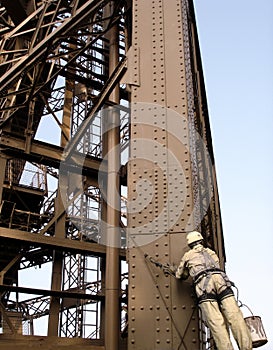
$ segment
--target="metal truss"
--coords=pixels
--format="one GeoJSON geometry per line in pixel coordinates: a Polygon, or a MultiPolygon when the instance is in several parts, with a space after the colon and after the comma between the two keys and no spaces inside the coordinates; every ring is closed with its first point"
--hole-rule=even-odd
{"type": "MultiPolygon", "coordinates": [[[[58,171],[63,150],[60,150],[59,160],[56,164],[48,153],[49,145],[45,145],[45,151],[39,149],[35,157],[33,153],[36,132],[42,117],[48,116],[53,119],[61,130],[61,135],[66,141],[75,134],[90,114],[93,104],[98,100],[96,110],[109,94],[115,83],[115,79],[107,84],[109,52],[106,34],[111,28],[119,23],[123,27],[121,1],[116,3],[111,15],[105,15],[104,10],[110,1],[90,1],[86,2],[76,1],[34,1],[19,15],[15,12],[13,6],[4,1],[1,16],[1,52],[0,69],[3,73],[2,78],[0,103],[1,121],[1,128],[10,133],[7,139],[6,153],[9,158],[7,169],[9,180],[16,175],[20,182],[27,163],[25,159],[21,160],[16,169],[12,171],[17,158],[10,158],[19,155],[19,139],[14,139],[14,147],[11,154],[10,147],[11,137],[26,135],[22,145],[23,150],[28,148],[26,159],[37,164],[41,163],[38,154],[42,154],[48,173],[58,178],[58,171]],[[64,106],[72,111],[71,135],[67,135],[60,119],[64,106]],[[71,103],[67,101],[70,82],[73,82],[73,95],[71,103]]],[[[66,238],[78,241],[99,241],[100,194],[94,186],[87,185],[82,194],[73,198],[67,208],[66,227],[66,238]]],[[[34,212],[28,208],[18,209],[18,204],[12,206],[10,216],[2,219],[2,224],[12,229],[54,235],[54,211],[57,192],[55,191],[48,199],[45,192],[40,208],[36,208],[34,212]]],[[[89,337],[93,330],[88,333],[83,326],[84,319],[89,312],[96,314],[92,327],[98,328],[99,316],[98,301],[94,310],[88,310],[85,302],[79,304],[80,298],[73,307],[66,304],[62,306],[60,335],[68,337],[82,336],[89,337]]],[[[75,289],[80,291],[86,288],[85,275],[89,271],[86,265],[87,257],[82,254],[65,254],[64,266],[70,266],[69,270],[63,269],[63,290],[75,289]]],[[[85,134],[83,140],[75,141],[77,153],[87,154],[98,159],[101,155],[101,116],[95,116],[94,120],[85,134]]],[[[53,260],[53,251],[42,248],[28,247],[21,259],[21,269],[27,269],[33,266],[38,266],[53,260]]],[[[19,310],[24,309],[25,317],[37,318],[49,313],[50,298],[34,298],[20,304],[19,310]]],[[[124,36],[120,41],[120,56],[124,55],[124,36]]],[[[8,213],[5,199],[2,203],[3,212],[8,213]]],[[[28,184],[31,188],[36,188],[31,180],[28,184]]],[[[18,1],[17,10],[22,5],[18,1]]],[[[15,181],[8,180],[13,186],[15,181]]],[[[7,306],[13,305],[6,300],[7,306]]],[[[92,164],[87,169],[94,169],[92,164]]],[[[2,146],[5,143],[2,135],[2,146]]]]}

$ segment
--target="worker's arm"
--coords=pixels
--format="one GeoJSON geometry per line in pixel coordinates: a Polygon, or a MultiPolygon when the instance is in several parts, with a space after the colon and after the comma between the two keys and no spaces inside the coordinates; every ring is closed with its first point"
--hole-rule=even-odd
{"type": "Polygon", "coordinates": [[[175,277],[178,279],[182,279],[184,280],[188,278],[189,276],[189,270],[186,263],[186,255],[184,255],[176,271],[175,277]]]}

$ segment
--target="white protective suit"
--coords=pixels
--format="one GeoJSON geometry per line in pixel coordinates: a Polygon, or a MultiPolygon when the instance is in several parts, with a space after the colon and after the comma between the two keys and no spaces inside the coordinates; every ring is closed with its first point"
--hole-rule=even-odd
{"type": "Polygon", "coordinates": [[[219,267],[219,259],[215,252],[208,248],[205,248],[202,244],[198,243],[183,256],[176,272],[176,277],[186,279],[189,274],[192,276],[203,317],[210,330],[218,350],[235,350],[230,339],[227,324],[230,328],[240,350],[252,350],[252,341],[251,336],[244,319],[241,311],[235,299],[234,294],[231,288],[231,284],[226,275],[219,267]]]}

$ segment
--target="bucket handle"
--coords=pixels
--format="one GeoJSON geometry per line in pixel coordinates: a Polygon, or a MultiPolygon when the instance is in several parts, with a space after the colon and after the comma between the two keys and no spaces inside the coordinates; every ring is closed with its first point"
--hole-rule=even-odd
{"type": "Polygon", "coordinates": [[[239,307],[241,308],[242,307],[246,307],[249,311],[251,314],[253,318],[254,316],[254,315],[251,309],[245,304],[243,304],[239,299],[238,301],[239,307]]]}

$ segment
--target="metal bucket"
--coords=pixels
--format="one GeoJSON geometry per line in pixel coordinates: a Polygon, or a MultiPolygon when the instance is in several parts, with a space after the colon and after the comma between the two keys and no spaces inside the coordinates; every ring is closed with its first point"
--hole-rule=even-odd
{"type": "Polygon", "coordinates": [[[261,319],[261,317],[252,315],[253,316],[246,317],[244,318],[248,328],[249,328],[251,334],[252,340],[252,344],[253,348],[256,348],[262,346],[268,342],[263,325],[261,319]]]}

